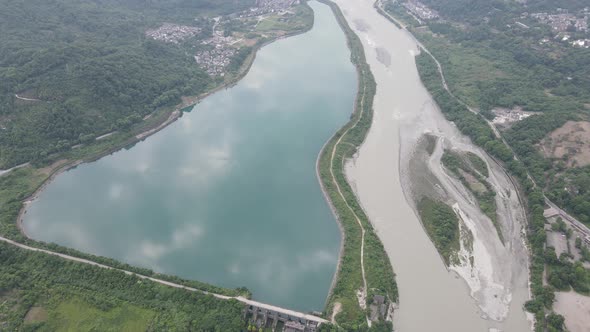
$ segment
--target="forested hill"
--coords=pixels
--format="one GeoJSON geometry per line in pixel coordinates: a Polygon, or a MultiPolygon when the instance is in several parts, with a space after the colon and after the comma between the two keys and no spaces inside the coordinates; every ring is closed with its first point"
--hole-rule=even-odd
{"type": "Polygon", "coordinates": [[[457,21],[469,21],[473,19],[479,18],[479,23],[482,23],[482,18],[488,16],[493,12],[497,12],[497,18],[510,18],[510,14],[527,12],[552,11],[559,8],[574,12],[581,10],[586,7],[590,6],[588,0],[539,0],[517,1],[493,0],[422,0],[421,2],[436,10],[445,17],[457,21]]]}
{"type": "Polygon", "coordinates": [[[189,25],[202,28],[201,33],[192,39],[200,39],[211,33],[212,21],[209,17],[245,9],[253,4],[253,0],[4,0],[0,4],[0,170],[24,162],[41,160],[50,155],[70,148],[74,145],[90,141],[102,134],[132,125],[157,108],[178,103],[181,95],[196,95],[211,86],[213,80],[197,66],[187,48],[190,43],[174,45],[146,39],[145,31],[167,22],[189,25]]]}

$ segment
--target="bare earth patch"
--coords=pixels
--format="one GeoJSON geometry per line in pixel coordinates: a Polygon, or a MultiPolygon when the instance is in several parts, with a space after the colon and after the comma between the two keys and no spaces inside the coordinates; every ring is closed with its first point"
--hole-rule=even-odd
{"type": "Polygon", "coordinates": [[[556,300],[554,306],[555,311],[565,317],[565,325],[570,332],[590,332],[590,324],[588,324],[588,317],[590,317],[590,297],[582,295],[572,291],[568,292],[555,292],[556,300]]]}
{"type": "Polygon", "coordinates": [[[483,193],[487,192],[487,189],[483,183],[482,183],[471,174],[464,171],[465,170],[459,169],[460,174],[463,176],[469,185],[470,189],[477,193],[483,193]]]}
{"type": "Polygon", "coordinates": [[[39,169],[40,172],[47,175],[51,174],[53,171],[67,163],[69,161],[66,159],[61,159],[57,161],[56,161],[50,165],[39,169]]]}
{"type": "Polygon", "coordinates": [[[42,307],[32,307],[27,313],[24,319],[25,324],[26,323],[36,323],[46,321],[48,317],[47,311],[42,307]]]}
{"type": "Polygon", "coordinates": [[[340,302],[335,302],[333,309],[332,315],[331,317],[331,321],[334,325],[336,322],[335,318],[342,310],[342,306],[340,302]]]}
{"type": "Polygon", "coordinates": [[[515,123],[535,114],[534,112],[529,112],[525,111],[520,107],[516,107],[512,109],[500,108],[496,108],[491,111],[495,116],[492,121],[495,125],[500,127],[504,129],[509,128],[515,123]]]}
{"type": "Polygon", "coordinates": [[[550,158],[563,159],[566,163],[568,167],[580,167],[590,165],[590,122],[584,121],[568,121],[561,127],[553,131],[540,142],[539,147],[545,157],[550,158]]]}

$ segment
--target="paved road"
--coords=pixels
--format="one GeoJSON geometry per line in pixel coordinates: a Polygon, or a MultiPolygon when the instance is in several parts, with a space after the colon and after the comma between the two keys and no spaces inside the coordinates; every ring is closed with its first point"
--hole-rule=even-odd
{"type": "Polygon", "coordinates": [[[0,170],[0,176],[1,176],[10,172],[10,171],[23,167],[30,165],[29,164],[28,162],[13,167],[5,170],[0,170]]]}
{"type": "Polygon", "coordinates": [[[167,281],[143,275],[135,273],[130,271],[118,269],[89,260],[68,255],[59,253],[44,249],[37,248],[25,245],[3,237],[0,237],[0,241],[2,241],[20,248],[31,251],[40,252],[51,255],[60,257],[64,259],[80,263],[87,264],[102,268],[121,271],[128,275],[134,275],[142,279],[146,279],[167,286],[205,294],[208,294],[220,299],[227,300],[234,299],[247,305],[251,305],[259,308],[276,311],[277,312],[294,317],[301,318],[309,321],[313,321],[319,324],[329,322],[326,320],[316,316],[295,311],[271,305],[248,299],[240,296],[236,297],[232,297],[224,295],[209,292],[167,281]]]}
{"type": "Polygon", "coordinates": [[[39,99],[30,98],[22,97],[17,94],[15,94],[15,97],[18,99],[26,101],[43,101],[39,99]]]}

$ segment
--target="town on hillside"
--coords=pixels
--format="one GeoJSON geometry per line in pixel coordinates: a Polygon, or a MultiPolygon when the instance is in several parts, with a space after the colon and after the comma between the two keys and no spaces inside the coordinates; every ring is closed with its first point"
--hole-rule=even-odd
{"type": "MultiPolygon", "coordinates": [[[[240,48],[244,46],[252,46],[255,42],[239,30],[255,31],[259,24],[275,16],[279,16],[279,22],[288,16],[293,17],[294,13],[288,9],[300,4],[300,0],[256,0],[255,5],[247,10],[227,16],[216,17],[212,19],[211,33],[209,37],[199,41],[193,56],[196,63],[209,75],[213,77],[224,77],[230,64],[240,48]],[[235,26],[242,27],[233,32],[235,26]]],[[[146,31],[146,37],[159,41],[176,44],[186,41],[202,32],[202,28],[169,23],[165,23],[158,28],[146,31]]],[[[266,37],[263,33],[260,37],[266,37]]]]}

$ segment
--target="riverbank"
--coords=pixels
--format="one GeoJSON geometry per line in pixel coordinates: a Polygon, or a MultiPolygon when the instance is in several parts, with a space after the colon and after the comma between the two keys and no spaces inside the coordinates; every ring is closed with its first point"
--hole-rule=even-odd
{"type": "MultiPolygon", "coordinates": [[[[368,61],[377,83],[373,126],[354,160],[348,166],[347,175],[351,180],[363,206],[376,227],[395,268],[400,289],[400,308],[396,313],[395,327],[400,330],[435,330],[474,331],[502,327],[492,320],[503,319],[506,299],[510,297],[510,290],[505,285],[512,282],[512,273],[498,283],[498,277],[504,269],[497,259],[493,259],[486,253],[501,250],[502,244],[492,223],[476,223],[484,226],[476,235],[481,237],[480,247],[484,252],[473,271],[482,288],[475,290],[474,298],[485,301],[476,305],[465,282],[457,278],[455,272],[448,272],[442,260],[424,231],[417,216],[411,186],[414,182],[429,183],[433,186],[431,178],[419,180],[411,175],[408,163],[414,151],[416,142],[426,133],[443,137],[454,145],[469,146],[469,142],[446,121],[424,87],[418,74],[414,56],[419,53],[419,47],[409,34],[395,26],[370,4],[340,0],[348,20],[354,24],[364,44],[368,61]],[[453,307],[437,299],[453,298],[453,307]],[[407,256],[410,251],[413,257],[420,257],[419,262],[407,256]],[[481,319],[482,314],[489,316],[490,321],[481,319]],[[430,321],[423,321],[424,316],[430,317],[430,321]]],[[[469,208],[469,217],[479,220],[481,214],[477,208],[469,208]]],[[[520,229],[517,222],[509,222],[511,229],[520,229]]],[[[474,203],[461,199],[461,205],[474,203]]],[[[514,240],[522,244],[521,237],[517,236],[514,240]]],[[[444,189],[432,187],[432,191],[444,189]]],[[[526,290],[526,277],[523,284],[526,290]]]]}
{"type": "MultiPolygon", "coordinates": [[[[358,91],[350,121],[327,142],[320,153],[316,166],[325,198],[336,212],[340,226],[344,234],[337,274],[334,279],[326,310],[326,317],[334,317],[335,322],[351,324],[371,324],[364,311],[372,304],[374,295],[383,295],[389,308],[393,308],[397,299],[397,287],[392,267],[380,241],[374,232],[372,225],[359,204],[353,191],[344,174],[344,162],[352,157],[365,138],[371,124],[373,110],[372,105],[375,92],[375,82],[365,59],[364,50],[359,38],[350,27],[341,10],[334,2],[321,0],[325,4],[329,5],[346,35],[351,53],[351,59],[357,70],[358,80],[358,91]]],[[[391,319],[390,315],[376,319],[386,320],[391,319]]]]}
{"type": "MultiPolygon", "coordinates": [[[[481,147],[481,156],[485,156],[490,167],[496,170],[501,176],[494,180],[501,179],[503,184],[494,186],[497,193],[496,200],[499,208],[503,206],[502,201],[510,200],[512,206],[518,206],[524,216],[516,219],[512,215],[511,220],[521,220],[518,227],[514,227],[514,221],[501,225],[504,235],[509,234],[507,240],[518,241],[505,247],[514,251],[515,246],[529,250],[525,238],[525,230],[527,226],[527,216],[532,221],[533,225],[537,223],[537,215],[528,216],[531,211],[530,207],[538,204],[536,200],[523,201],[522,196],[530,193],[531,183],[526,177],[526,170],[523,177],[523,170],[519,169],[518,160],[514,162],[509,148],[505,146],[501,136],[494,126],[488,123],[449,90],[439,62],[412,34],[408,32],[424,52],[417,59],[420,75],[426,87],[440,106],[442,111],[447,119],[454,122],[464,135],[469,137],[481,147]],[[510,195],[505,195],[504,190],[505,186],[512,187],[510,195]],[[522,186],[514,181],[513,176],[519,177],[522,186]]],[[[522,303],[531,297],[530,283],[525,284],[523,275],[528,275],[530,262],[528,257],[519,257],[516,267],[518,271],[526,267],[527,272],[516,272],[519,287],[514,287],[513,291],[520,295],[513,295],[510,307],[510,313],[516,313],[520,314],[522,303]]],[[[531,280],[533,284],[533,294],[546,292],[537,286],[537,276],[542,270],[534,263],[531,269],[531,280]]],[[[515,315],[509,313],[506,324],[513,324],[515,315]]],[[[505,217],[510,215],[499,210],[498,217],[505,217]]],[[[525,313],[528,321],[532,323],[532,314],[525,313]]],[[[527,307],[533,307],[532,303],[537,301],[526,301],[527,307]]],[[[382,13],[389,19],[396,20],[391,15],[382,13]]],[[[545,318],[539,313],[537,320],[545,318]]],[[[510,255],[514,257],[523,255],[510,255]]],[[[525,324],[521,323],[523,330],[525,324]]],[[[522,249],[517,250],[522,253],[522,249]]],[[[465,273],[467,277],[470,273],[465,273]]]]}

